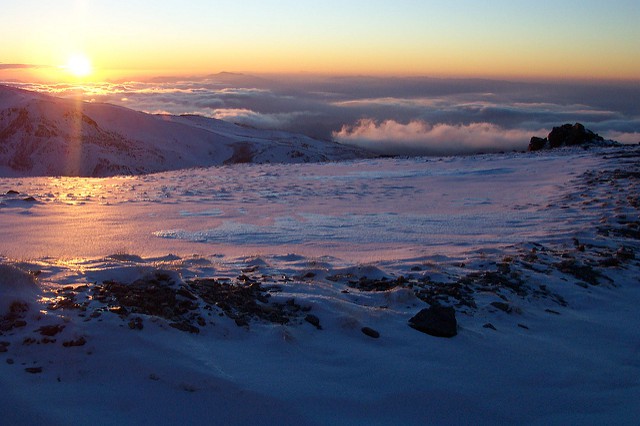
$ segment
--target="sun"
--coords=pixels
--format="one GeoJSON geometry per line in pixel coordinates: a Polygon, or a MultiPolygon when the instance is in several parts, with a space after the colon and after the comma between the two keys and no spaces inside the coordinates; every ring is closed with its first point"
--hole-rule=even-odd
{"type": "Polygon", "coordinates": [[[65,68],[69,73],[78,78],[83,77],[87,77],[92,73],[93,69],[91,63],[89,59],[86,55],[82,54],[75,54],[70,56],[65,66],[65,68]]]}

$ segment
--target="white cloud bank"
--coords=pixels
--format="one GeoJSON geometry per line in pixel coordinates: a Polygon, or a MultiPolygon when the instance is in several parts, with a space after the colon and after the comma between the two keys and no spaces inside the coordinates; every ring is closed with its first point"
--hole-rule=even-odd
{"type": "Polygon", "coordinates": [[[473,123],[466,125],[432,124],[419,120],[411,121],[405,124],[392,120],[387,120],[380,122],[370,119],[362,119],[352,126],[343,126],[341,130],[333,133],[334,139],[341,143],[359,146],[381,154],[392,155],[445,155],[454,154],[522,150],[526,149],[531,136],[537,134],[546,134],[544,130],[534,132],[518,129],[506,129],[491,123],[473,123]]]}

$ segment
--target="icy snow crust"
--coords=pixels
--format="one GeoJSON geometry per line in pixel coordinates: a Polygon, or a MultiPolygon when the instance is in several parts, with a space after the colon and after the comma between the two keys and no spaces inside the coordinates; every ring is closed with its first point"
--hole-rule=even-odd
{"type": "Polygon", "coordinates": [[[639,237],[640,149],[625,148],[427,159],[386,159],[307,165],[243,165],[101,179],[73,178],[0,178],[0,303],[0,411],[5,424],[306,424],[494,424],[498,423],[571,424],[633,424],[640,416],[639,237]],[[407,320],[434,302],[456,308],[459,334],[451,339],[433,337],[408,327],[407,320]],[[140,307],[158,291],[177,295],[174,304],[153,312],[140,307]],[[211,300],[214,287],[253,299],[251,303],[211,300]],[[113,295],[128,288],[144,293],[119,298],[113,295]],[[379,332],[378,339],[362,332],[364,326],[379,332]]]}

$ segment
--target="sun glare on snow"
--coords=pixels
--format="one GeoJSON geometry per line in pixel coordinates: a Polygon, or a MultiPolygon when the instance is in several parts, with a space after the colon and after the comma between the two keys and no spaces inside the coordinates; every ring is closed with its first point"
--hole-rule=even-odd
{"type": "Polygon", "coordinates": [[[76,77],[86,77],[92,73],[92,66],[90,61],[85,55],[77,54],[70,57],[69,58],[65,67],[67,71],[71,74],[76,77]]]}

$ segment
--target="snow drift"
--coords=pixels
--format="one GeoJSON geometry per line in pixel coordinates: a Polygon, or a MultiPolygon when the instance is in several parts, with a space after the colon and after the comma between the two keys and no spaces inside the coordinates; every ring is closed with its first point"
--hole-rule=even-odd
{"type": "Polygon", "coordinates": [[[5,264],[0,264],[0,316],[4,316],[10,311],[11,305],[17,302],[28,304],[34,300],[39,293],[40,290],[32,275],[14,266],[5,264]]]}

